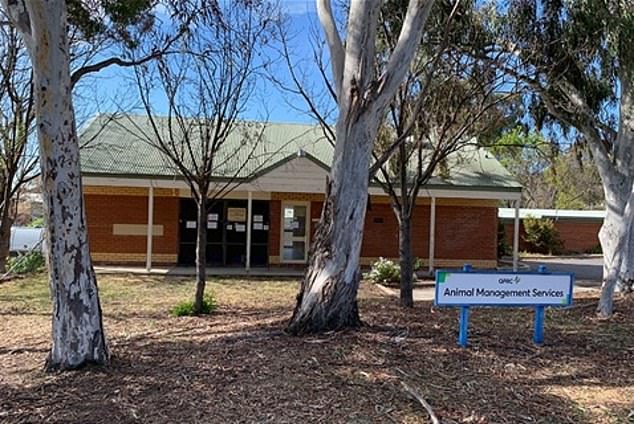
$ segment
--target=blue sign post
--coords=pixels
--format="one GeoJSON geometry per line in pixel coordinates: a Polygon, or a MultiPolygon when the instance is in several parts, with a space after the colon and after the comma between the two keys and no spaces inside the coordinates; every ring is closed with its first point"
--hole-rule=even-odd
{"type": "Polygon", "coordinates": [[[465,264],[461,271],[441,270],[436,272],[435,306],[460,306],[459,330],[458,343],[465,348],[468,344],[469,308],[473,306],[505,306],[524,307],[529,306],[535,308],[534,329],[533,342],[537,345],[543,344],[544,334],[545,306],[559,307],[572,305],[574,278],[574,273],[548,273],[545,266],[540,266],[537,273],[525,272],[473,272],[470,264],[465,264]]]}

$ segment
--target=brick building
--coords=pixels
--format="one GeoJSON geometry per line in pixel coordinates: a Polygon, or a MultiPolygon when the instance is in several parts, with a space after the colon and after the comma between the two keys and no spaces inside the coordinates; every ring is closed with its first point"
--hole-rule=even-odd
{"type": "MultiPolygon", "coordinates": [[[[196,229],[196,209],[188,186],[161,154],[142,139],[150,134],[146,117],[127,116],[114,119],[99,115],[80,133],[87,146],[82,151],[82,169],[84,193],[92,256],[96,263],[185,265],[194,264],[196,229]]],[[[265,267],[305,264],[308,250],[322,208],[326,178],[333,150],[317,127],[294,124],[268,124],[254,156],[231,184],[229,193],[210,203],[207,226],[208,236],[208,261],[211,266],[265,267]]],[[[472,148],[448,159],[448,173],[432,179],[421,191],[413,220],[414,254],[428,266],[459,266],[466,262],[481,267],[495,267],[497,255],[497,202],[503,199],[519,200],[522,189],[488,151],[472,148]]],[[[362,249],[362,264],[368,264],[380,256],[393,258],[398,256],[398,226],[387,197],[378,186],[371,185],[362,249]]],[[[217,191],[227,187],[227,176],[221,168],[217,177],[217,191]]]]}
{"type": "MultiPolygon", "coordinates": [[[[519,209],[518,213],[520,222],[519,227],[519,249],[523,251],[530,251],[530,247],[524,240],[525,233],[523,224],[523,220],[528,217],[552,220],[562,243],[561,253],[567,254],[590,253],[598,253],[600,246],[598,235],[607,212],[599,210],[575,210],[553,209],[519,209]]],[[[513,234],[515,210],[510,208],[500,208],[498,214],[499,220],[504,226],[507,241],[511,246],[513,234]]]]}

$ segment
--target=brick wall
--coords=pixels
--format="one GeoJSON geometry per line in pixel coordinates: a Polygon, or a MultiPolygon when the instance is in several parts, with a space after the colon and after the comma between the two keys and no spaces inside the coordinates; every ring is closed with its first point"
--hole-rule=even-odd
{"type": "Polygon", "coordinates": [[[436,230],[435,257],[445,259],[469,259],[490,260],[497,258],[497,208],[480,206],[473,207],[459,206],[437,206],[436,213],[436,230]]]}
{"type": "MultiPolygon", "coordinates": [[[[563,243],[563,253],[588,253],[599,244],[598,234],[602,225],[602,221],[590,221],[566,220],[561,218],[555,221],[555,226],[563,243]]],[[[505,235],[509,246],[512,247],[513,243],[513,238],[514,226],[513,222],[505,222],[505,235]]],[[[529,248],[524,240],[525,233],[522,222],[520,220],[520,230],[519,251],[528,251],[529,248]]]]}
{"type": "MultiPolygon", "coordinates": [[[[85,198],[91,249],[96,262],[141,262],[145,260],[146,236],[125,236],[113,234],[113,224],[130,224],[145,225],[147,221],[147,189],[131,188],[116,195],[122,188],[87,187],[85,198]]],[[[438,199],[436,213],[436,262],[438,266],[460,264],[468,259],[476,266],[492,266],[496,258],[497,210],[493,201],[438,199]]],[[[367,212],[362,250],[362,263],[368,263],[380,256],[393,258],[398,256],[398,225],[393,212],[385,197],[372,196],[371,205],[367,212]]],[[[155,197],[154,224],[163,226],[164,235],[153,237],[153,258],[155,263],[175,263],[178,255],[178,234],[179,198],[167,191],[155,197]]],[[[313,235],[320,215],[323,203],[323,195],[306,194],[272,193],[270,202],[269,259],[270,264],[278,264],[280,260],[280,237],[281,205],[283,200],[310,201],[311,235],[313,235]]],[[[426,261],[428,257],[429,227],[430,208],[428,199],[421,199],[413,218],[412,229],[414,255],[426,261]]]]}
{"type": "MultiPolygon", "coordinates": [[[[113,224],[132,224],[147,225],[147,196],[100,194],[84,194],[91,251],[96,262],[144,262],[147,239],[146,235],[113,235],[113,224]]],[[[154,225],[163,225],[163,236],[153,236],[153,258],[157,263],[164,262],[175,262],[178,250],[178,216],[179,210],[178,197],[154,197],[154,225]]]]}
{"type": "Polygon", "coordinates": [[[601,228],[602,222],[585,222],[563,221],[557,221],[555,225],[564,244],[564,250],[568,252],[582,253],[589,252],[594,248],[599,245],[599,241],[598,234],[601,228]]]}
{"type": "MultiPolygon", "coordinates": [[[[454,199],[438,199],[436,209],[436,238],[435,253],[436,263],[440,266],[460,266],[468,259],[476,266],[488,267],[495,266],[497,255],[497,207],[494,201],[454,199]]],[[[364,233],[361,255],[363,264],[368,264],[379,257],[397,258],[398,254],[398,223],[390,205],[385,197],[373,196],[366,214],[364,233]]],[[[430,208],[429,199],[421,199],[413,216],[412,228],[413,250],[414,256],[421,258],[425,264],[429,255],[429,230],[430,208]]],[[[280,234],[279,226],[270,233],[269,244],[270,254],[279,262],[279,252],[280,234]]],[[[314,233],[324,203],[320,200],[312,200],[311,205],[311,237],[314,233]]],[[[281,201],[272,200],[271,205],[271,220],[273,224],[280,222],[281,201]]],[[[299,196],[295,198],[291,195],[285,194],[284,200],[307,201],[310,197],[299,196]]]]}

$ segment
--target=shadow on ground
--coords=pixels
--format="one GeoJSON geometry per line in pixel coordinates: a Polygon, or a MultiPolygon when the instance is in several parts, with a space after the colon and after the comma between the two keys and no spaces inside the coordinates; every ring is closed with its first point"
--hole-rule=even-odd
{"type": "MultiPolygon", "coordinates": [[[[421,303],[412,311],[402,311],[395,302],[368,289],[360,305],[365,324],[361,330],[299,338],[286,335],[282,330],[291,307],[261,308],[225,308],[213,317],[176,319],[164,316],[123,315],[106,320],[113,357],[111,366],[48,376],[39,369],[45,354],[39,347],[21,346],[27,352],[0,346],[0,422],[98,423],[245,422],[297,423],[302,422],[406,422],[427,423],[427,413],[400,388],[402,379],[419,388],[444,423],[608,423],[626,416],[631,404],[593,400],[603,408],[597,413],[577,391],[618,393],[632,400],[634,375],[623,367],[633,362],[634,327],[631,315],[622,315],[610,323],[597,321],[583,301],[573,310],[548,312],[545,347],[538,348],[531,345],[531,310],[485,309],[473,311],[470,349],[456,347],[456,310],[432,310],[429,303],[421,303]]],[[[634,309],[630,301],[621,308],[634,309]]],[[[21,342],[13,339],[13,348],[21,342]]]]}

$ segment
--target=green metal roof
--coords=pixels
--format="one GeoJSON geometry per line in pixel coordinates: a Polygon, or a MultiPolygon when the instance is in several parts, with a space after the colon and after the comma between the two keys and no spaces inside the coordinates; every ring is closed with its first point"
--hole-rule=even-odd
{"type": "MultiPolygon", "coordinates": [[[[148,141],[155,133],[147,116],[131,115],[97,115],[80,132],[82,174],[90,176],[179,178],[179,173],[165,156],[148,141]]],[[[261,123],[244,121],[239,123],[229,137],[225,150],[225,157],[218,156],[214,177],[219,179],[237,176],[241,178],[264,174],[296,156],[299,152],[327,170],[332,160],[333,148],[324,136],[320,127],[313,125],[278,123],[261,123]],[[248,141],[257,131],[263,131],[261,141],[254,145],[248,141]]],[[[504,191],[518,191],[522,188],[492,154],[483,149],[469,147],[449,157],[447,161],[448,176],[436,176],[426,185],[430,187],[486,189],[504,191]]],[[[154,119],[161,134],[167,135],[168,118],[158,117],[154,119]]]]}

